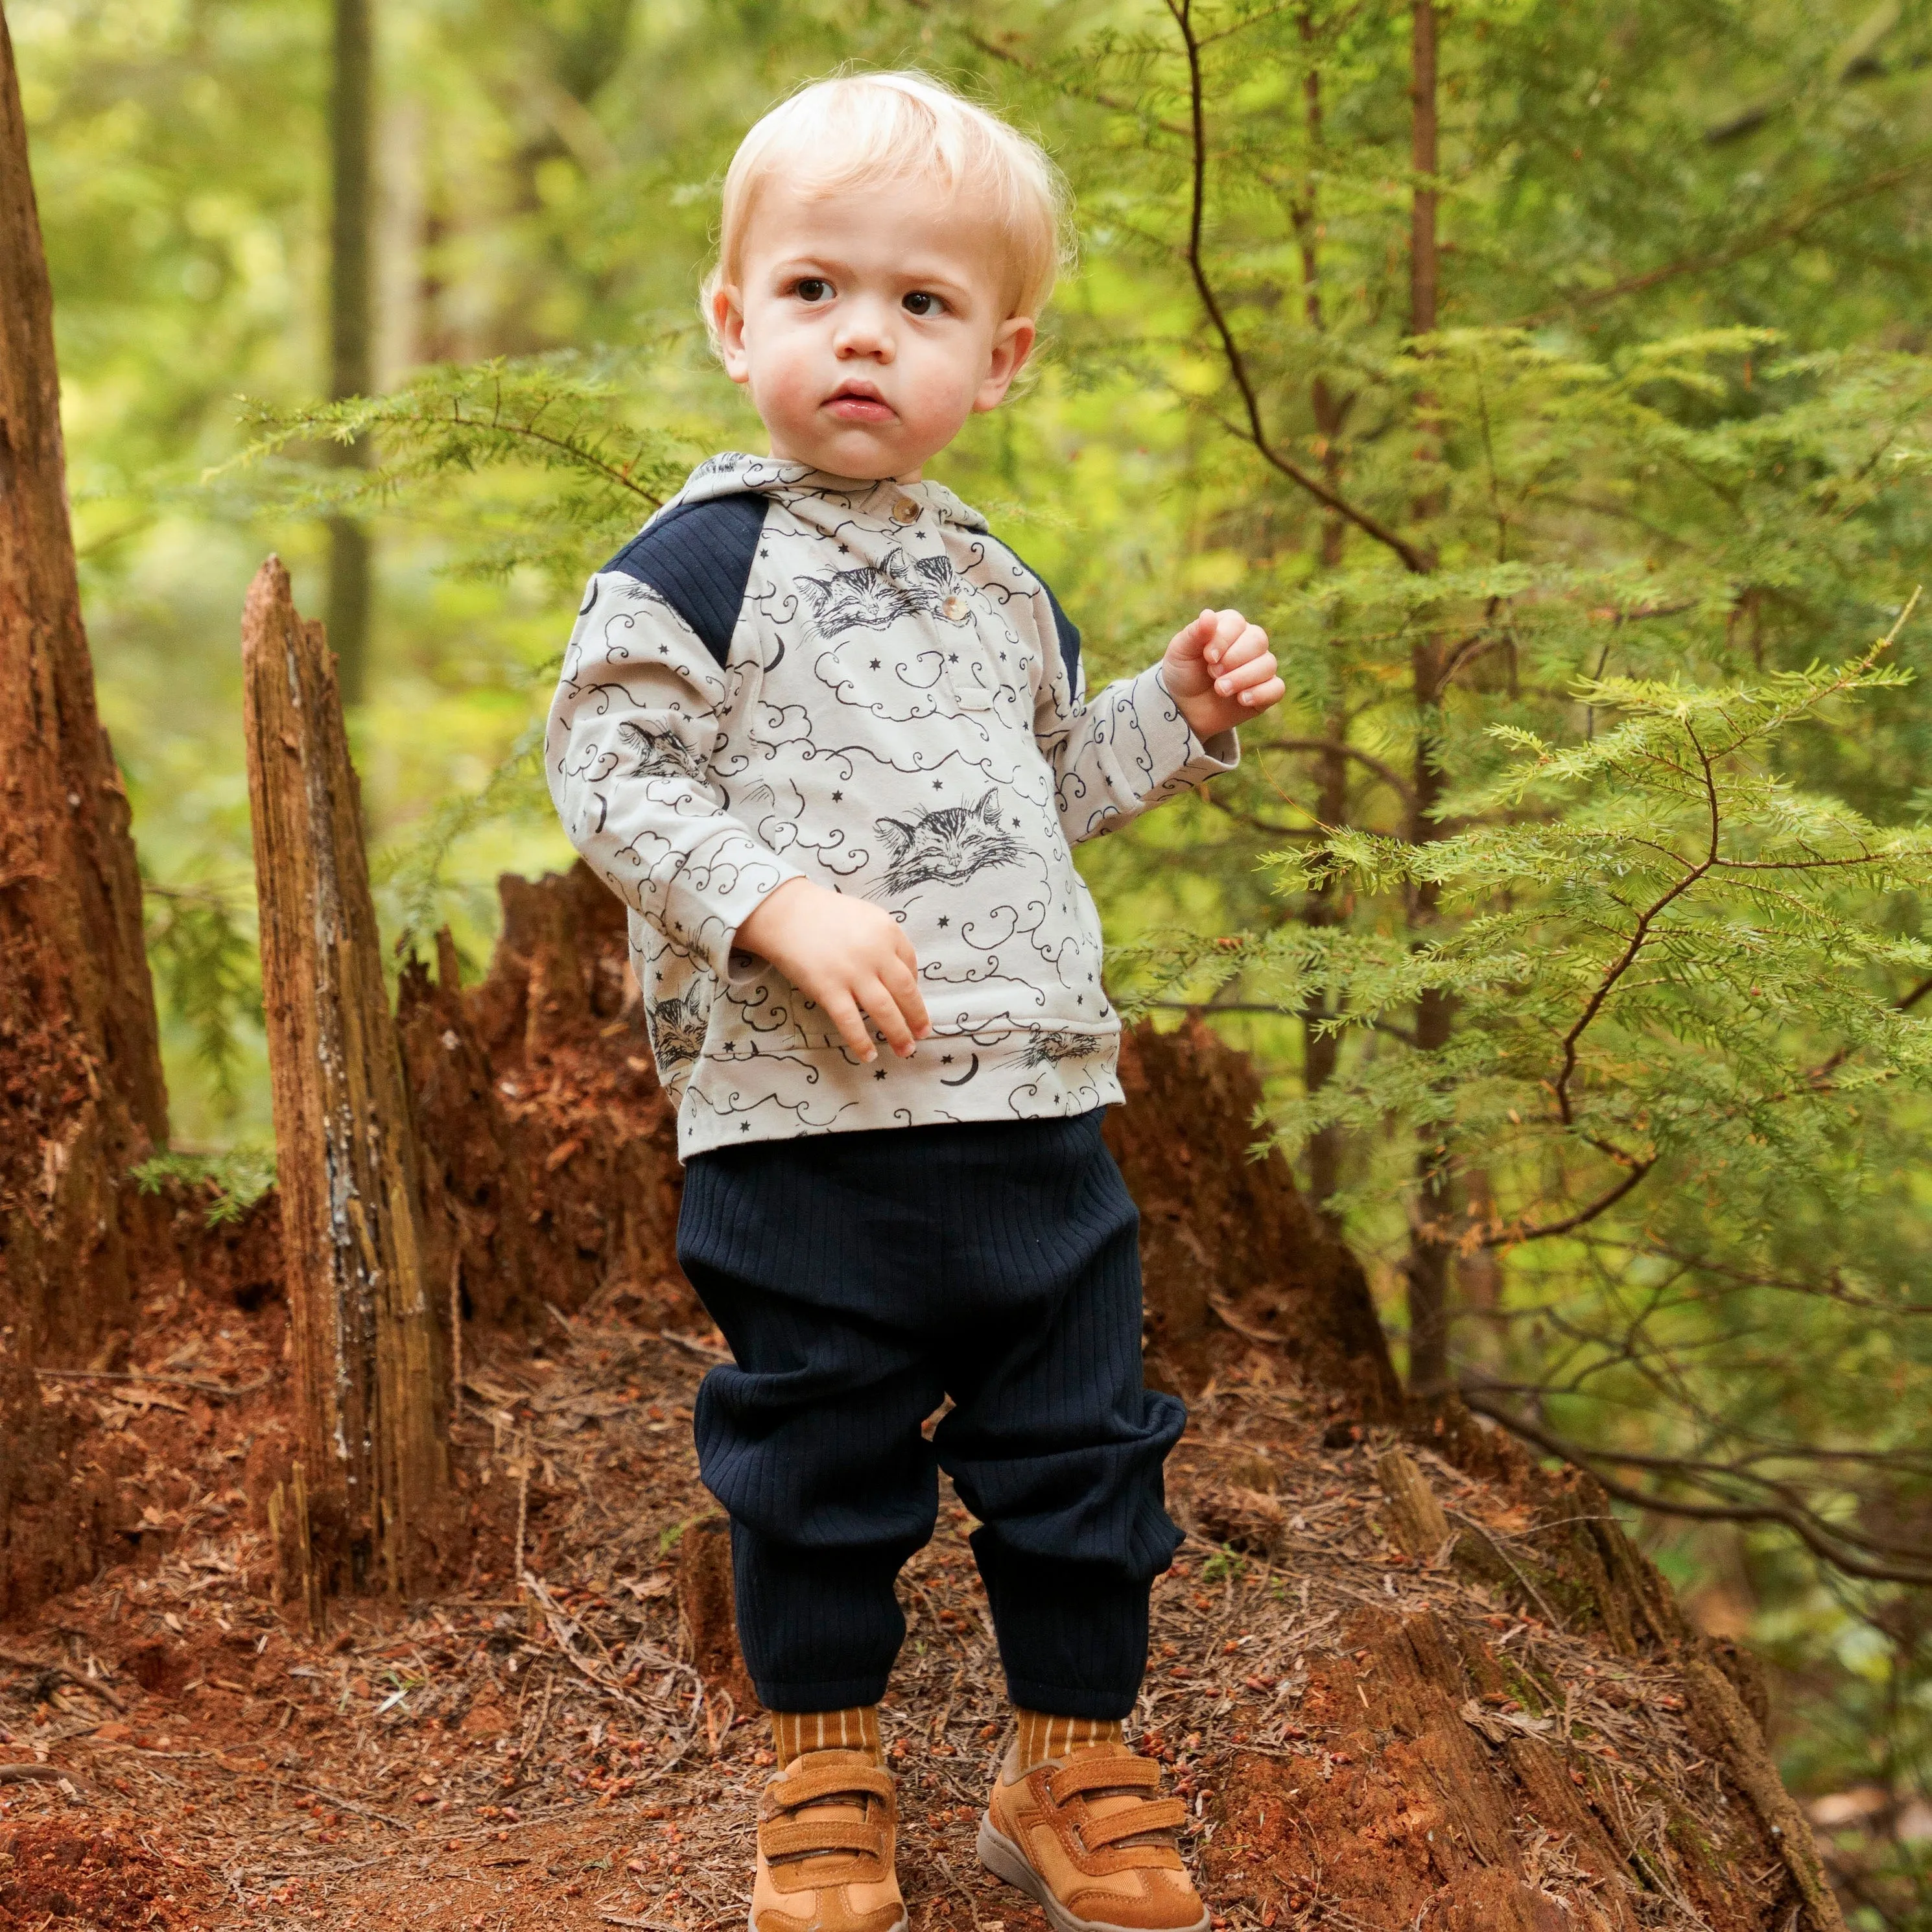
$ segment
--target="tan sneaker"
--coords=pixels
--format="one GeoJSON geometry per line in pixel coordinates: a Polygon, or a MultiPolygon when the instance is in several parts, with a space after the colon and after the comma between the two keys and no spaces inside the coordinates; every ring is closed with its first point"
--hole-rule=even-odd
{"type": "Polygon", "coordinates": [[[907,1918],[895,1868],[896,1808],[892,1780],[868,1750],[830,1749],[808,1751],[792,1760],[765,1790],[760,1803],[756,1870],[749,1932],[905,1932],[907,1918]]]}
{"type": "Polygon", "coordinates": [[[1058,1932],[1207,1932],[1210,1918],[1184,1866],[1175,1837],[1186,1815],[1180,1799],[1160,1797],[1160,1768],[1120,1744],[1098,1744],[1025,1768],[1016,1738],[996,1778],[977,1839],[980,1862],[998,1876],[1031,1895],[1058,1932]]]}

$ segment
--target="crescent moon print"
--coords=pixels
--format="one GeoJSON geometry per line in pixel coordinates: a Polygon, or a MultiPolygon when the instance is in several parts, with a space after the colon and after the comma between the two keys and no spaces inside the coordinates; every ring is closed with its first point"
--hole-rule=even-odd
{"type": "Polygon", "coordinates": [[[570,636],[548,725],[544,769],[577,849],[628,907],[632,966],[684,1159],[711,1148],[821,1133],[949,1121],[1054,1117],[1118,1102],[1118,1020],[1101,994],[1101,925],[1070,848],[1228,768],[1232,742],[1210,752],[1190,731],[1154,668],[1084,697],[1061,649],[1049,593],[969,507],[938,484],[832,479],[798,464],[728,452],[700,467],[668,506],[689,506],[679,567],[658,589],[621,572],[595,576],[570,636]],[[944,1045],[886,1068],[859,1065],[784,974],[734,949],[735,936],[764,898],[795,878],[880,906],[901,924],[918,955],[920,988],[944,1045]],[[765,500],[755,543],[747,535],[746,496],[765,500]],[[711,640],[723,628],[732,645],[721,664],[711,640]]]}

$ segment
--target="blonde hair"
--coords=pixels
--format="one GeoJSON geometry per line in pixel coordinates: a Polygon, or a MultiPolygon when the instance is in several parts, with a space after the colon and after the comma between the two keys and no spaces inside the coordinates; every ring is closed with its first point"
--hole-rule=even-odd
{"type": "Polygon", "coordinates": [[[988,196],[1007,248],[1006,315],[1038,315],[1059,273],[1072,261],[1066,218],[1070,197],[1061,173],[1040,146],[986,109],[916,70],[840,74],[806,85],[770,111],[747,133],[730,163],[724,184],[718,260],[702,284],[701,303],[706,326],[716,339],[711,297],[721,283],[742,284],[745,241],[759,191],[770,177],[781,173],[809,194],[821,196],[885,182],[926,182],[946,196],[970,186],[988,196]]]}

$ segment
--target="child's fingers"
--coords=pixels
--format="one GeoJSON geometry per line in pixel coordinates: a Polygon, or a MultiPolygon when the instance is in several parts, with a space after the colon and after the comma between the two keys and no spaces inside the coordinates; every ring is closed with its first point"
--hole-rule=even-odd
{"type": "Polygon", "coordinates": [[[1286,695],[1285,683],[1278,676],[1271,676],[1264,682],[1242,690],[1238,694],[1238,700],[1246,707],[1258,711],[1279,701],[1286,695]]]}
{"type": "Polygon", "coordinates": [[[1229,650],[1246,628],[1251,628],[1240,611],[1230,609],[1203,613],[1202,622],[1211,618],[1214,627],[1202,652],[1210,664],[1217,666],[1225,662],[1229,650]]]}
{"type": "Polygon", "coordinates": [[[820,994],[819,1003],[837,1028],[847,1047],[863,1063],[876,1058],[876,1049],[866,1028],[858,1004],[850,994],[842,989],[820,994]]]}
{"type": "Polygon", "coordinates": [[[1219,662],[1220,668],[1230,669],[1266,652],[1268,647],[1268,634],[1258,626],[1247,623],[1234,640],[1223,649],[1219,662]]]}
{"type": "Polygon", "coordinates": [[[1276,678],[1277,668],[1271,654],[1264,653],[1219,675],[1215,681],[1215,692],[1223,696],[1234,695],[1276,678]]]}
{"type": "Polygon", "coordinates": [[[1210,654],[1219,624],[1219,614],[1210,609],[1205,609],[1178,634],[1174,644],[1183,650],[1199,655],[1210,654]]]}
{"type": "Polygon", "coordinates": [[[900,956],[880,976],[905,1019],[913,1038],[919,1040],[929,1036],[932,1030],[929,1017],[919,987],[916,970],[916,956],[902,934],[898,949],[900,956]]]}
{"type": "Polygon", "coordinates": [[[914,1042],[912,1032],[894,994],[880,977],[875,976],[858,988],[860,1003],[872,1022],[884,1036],[887,1043],[896,1054],[903,1058],[911,1052],[914,1042]]]}

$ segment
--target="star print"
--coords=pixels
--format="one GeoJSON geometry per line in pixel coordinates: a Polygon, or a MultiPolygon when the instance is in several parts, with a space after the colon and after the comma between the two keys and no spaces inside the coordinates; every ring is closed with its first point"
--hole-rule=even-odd
{"type": "Polygon", "coordinates": [[[1016,817],[1012,821],[1012,825],[1016,828],[1019,828],[1022,824],[1022,820],[1016,817]]]}
{"type": "Polygon", "coordinates": [[[842,543],[837,546],[838,550],[840,554],[848,554],[848,546],[842,543]]]}
{"type": "Polygon", "coordinates": [[[842,790],[835,790],[831,796],[833,802],[842,802],[843,794],[842,790]]]}
{"type": "Polygon", "coordinates": [[[938,780],[934,780],[932,788],[937,791],[943,789],[942,782],[938,780]]]}
{"type": "Polygon", "coordinates": [[[949,662],[956,663],[958,662],[958,654],[956,652],[950,655],[949,662]]]}
{"type": "Polygon", "coordinates": [[[942,916],[938,920],[937,922],[939,928],[944,929],[950,925],[950,918],[942,916]]]}
{"type": "Polygon", "coordinates": [[[870,668],[875,670],[880,668],[880,661],[876,658],[870,661],[870,668]]]}
{"type": "Polygon", "coordinates": [[[873,1076],[875,1081],[884,1081],[886,1077],[886,1070],[882,1067],[875,1071],[873,1076]]]}
{"type": "Polygon", "coordinates": [[[945,1065],[952,1064],[954,1056],[950,1054],[946,1054],[941,1056],[941,1064],[945,1065]]]}
{"type": "Polygon", "coordinates": [[[750,1132],[751,1123],[748,1120],[741,1123],[741,1132],[750,1132]]]}

